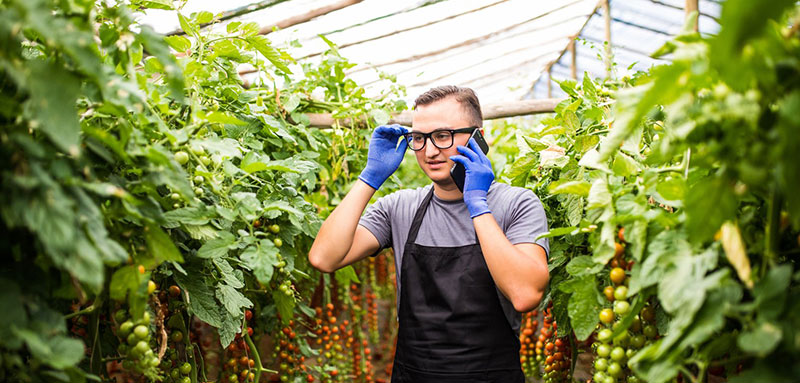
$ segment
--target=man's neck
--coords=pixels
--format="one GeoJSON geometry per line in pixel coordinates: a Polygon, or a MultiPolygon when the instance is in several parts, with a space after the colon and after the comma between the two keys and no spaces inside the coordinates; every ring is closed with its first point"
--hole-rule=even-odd
{"type": "Polygon", "coordinates": [[[459,200],[463,199],[463,194],[452,181],[448,184],[441,184],[434,182],[434,193],[436,197],[442,200],[449,201],[459,200]]]}

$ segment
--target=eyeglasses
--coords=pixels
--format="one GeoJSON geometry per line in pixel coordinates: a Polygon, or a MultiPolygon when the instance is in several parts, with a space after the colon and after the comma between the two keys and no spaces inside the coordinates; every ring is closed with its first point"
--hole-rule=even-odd
{"type": "Polygon", "coordinates": [[[425,146],[426,142],[430,139],[434,146],[440,149],[446,149],[452,147],[454,140],[453,138],[455,133],[471,133],[480,127],[471,127],[456,129],[438,129],[428,133],[414,132],[407,133],[404,135],[408,143],[409,148],[414,151],[422,150],[425,146]]]}

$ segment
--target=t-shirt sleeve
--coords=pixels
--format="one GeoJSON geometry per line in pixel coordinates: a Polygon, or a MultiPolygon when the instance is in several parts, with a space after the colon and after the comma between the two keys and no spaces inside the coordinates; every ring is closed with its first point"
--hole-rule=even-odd
{"type": "Polygon", "coordinates": [[[381,198],[367,208],[365,212],[359,220],[359,225],[364,227],[372,233],[378,241],[381,249],[391,246],[391,219],[396,201],[396,192],[387,196],[381,198]]]}
{"type": "Polygon", "coordinates": [[[537,196],[530,190],[526,190],[518,197],[516,202],[512,205],[510,217],[506,231],[506,236],[512,244],[527,243],[534,243],[540,245],[546,252],[549,255],[550,250],[548,238],[535,239],[540,235],[548,231],[548,227],[546,215],[541,202],[537,196]]]}

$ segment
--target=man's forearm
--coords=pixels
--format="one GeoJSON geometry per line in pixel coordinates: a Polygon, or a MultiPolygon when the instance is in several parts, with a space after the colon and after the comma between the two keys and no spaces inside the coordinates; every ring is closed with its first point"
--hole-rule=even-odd
{"type": "Polygon", "coordinates": [[[489,270],[498,288],[512,303],[517,311],[524,312],[533,309],[540,300],[549,278],[546,256],[537,255],[545,252],[537,245],[529,245],[534,247],[534,254],[528,254],[510,242],[505,235],[492,214],[484,214],[474,218],[473,223],[489,270]]]}
{"type": "Polygon", "coordinates": [[[374,194],[376,190],[359,179],[340,203],[323,223],[309,252],[309,260],[313,266],[321,270],[335,270],[344,259],[351,247],[361,214],[374,194]]]}

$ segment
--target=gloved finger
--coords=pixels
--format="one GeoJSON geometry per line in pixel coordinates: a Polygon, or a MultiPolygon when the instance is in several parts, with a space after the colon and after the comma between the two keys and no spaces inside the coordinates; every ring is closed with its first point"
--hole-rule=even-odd
{"type": "Polygon", "coordinates": [[[396,149],[396,152],[400,153],[404,153],[406,150],[408,146],[408,141],[405,139],[401,139],[396,149]]]}
{"type": "Polygon", "coordinates": [[[469,143],[468,143],[470,148],[477,154],[480,163],[486,164],[491,166],[490,162],[487,157],[474,138],[470,138],[469,143]]]}
{"type": "Polygon", "coordinates": [[[402,130],[400,125],[383,125],[376,128],[373,136],[375,137],[396,138],[403,134],[402,130]]]}
{"type": "Polygon", "coordinates": [[[460,155],[453,155],[455,156],[450,156],[449,159],[466,167],[467,167],[467,163],[471,162],[469,160],[469,159],[464,156],[460,155]]]}
{"type": "Polygon", "coordinates": [[[465,146],[457,146],[457,151],[462,154],[466,157],[471,161],[474,162],[479,162],[480,164],[480,160],[478,156],[474,151],[470,149],[465,146]]]}

